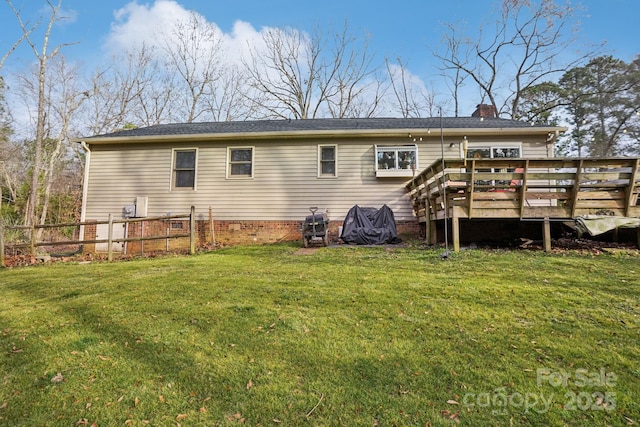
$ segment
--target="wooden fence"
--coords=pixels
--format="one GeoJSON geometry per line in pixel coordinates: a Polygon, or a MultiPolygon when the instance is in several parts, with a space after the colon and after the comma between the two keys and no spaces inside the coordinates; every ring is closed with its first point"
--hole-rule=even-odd
{"type": "Polygon", "coordinates": [[[192,205],[189,214],[178,214],[154,217],[116,219],[110,214],[107,221],[90,221],[73,223],[24,226],[14,226],[4,225],[0,219],[0,268],[5,267],[5,254],[7,250],[28,249],[31,256],[37,257],[37,247],[56,247],[72,245],[107,244],[107,261],[113,261],[114,243],[121,243],[140,242],[143,251],[143,241],[167,240],[167,251],[170,239],[189,238],[189,253],[194,255],[196,234],[195,225],[195,209],[192,205]],[[125,234],[122,238],[114,236],[114,226],[121,224],[126,225],[134,223],[142,223],[152,221],[168,221],[177,219],[190,221],[188,233],[171,233],[167,230],[166,234],[144,235],[137,237],[130,237],[125,234]],[[38,240],[38,235],[42,230],[68,228],[93,227],[108,224],[107,239],[96,239],[38,240]],[[21,242],[8,242],[7,235],[11,230],[20,232],[29,237],[21,242]]]}

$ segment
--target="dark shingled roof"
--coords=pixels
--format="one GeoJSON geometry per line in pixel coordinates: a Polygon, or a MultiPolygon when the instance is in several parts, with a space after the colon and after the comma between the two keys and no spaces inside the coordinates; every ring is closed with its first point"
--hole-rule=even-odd
{"type": "Polygon", "coordinates": [[[433,117],[431,118],[355,118],[333,119],[272,120],[223,122],[205,122],[164,124],[93,136],[93,138],[128,137],[149,137],[165,135],[193,135],[216,134],[252,133],[273,133],[327,131],[341,131],[411,129],[442,129],[490,129],[507,128],[511,129],[536,127],[548,129],[553,126],[536,124],[508,119],[468,117],[433,117]]]}

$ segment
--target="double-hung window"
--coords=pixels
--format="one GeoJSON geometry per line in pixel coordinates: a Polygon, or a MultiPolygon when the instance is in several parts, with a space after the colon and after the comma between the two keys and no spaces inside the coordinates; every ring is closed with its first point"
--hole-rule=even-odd
{"type": "Polygon", "coordinates": [[[253,178],[254,147],[229,147],[227,153],[227,178],[253,178]]]}
{"type": "Polygon", "coordinates": [[[376,158],[376,176],[381,177],[412,177],[417,167],[417,145],[403,145],[399,146],[375,146],[376,158]]]}
{"type": "Polygon", "coordinates": [[[197,149],[179,149],[173,150],[172,171],[172,190],[194,190],[196,181],[197,149]]]}
{"type": "Polygon", "coordinates": [[[338,169],[337,166],[337,145],[318,145],[318,178],[336,178],[338,169]]]}

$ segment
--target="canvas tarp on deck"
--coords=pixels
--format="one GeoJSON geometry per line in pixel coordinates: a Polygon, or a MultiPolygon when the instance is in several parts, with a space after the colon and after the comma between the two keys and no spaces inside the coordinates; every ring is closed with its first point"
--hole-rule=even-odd
{"type": "Polygon", "coordinates": [[[380,209],[366,207],[364,208],[356,205],[350,209],[345,218],[342,231],[341,237],[344,242],[350,244],[376,245],[388,243],[396,244],[401,242],[397,235],[395,220],[393,212],[387,205],[383,205],[380,209]]]}

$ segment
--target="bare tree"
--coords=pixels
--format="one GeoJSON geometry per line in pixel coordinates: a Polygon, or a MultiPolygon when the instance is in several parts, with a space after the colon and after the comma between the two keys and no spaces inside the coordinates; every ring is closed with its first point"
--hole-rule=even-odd
{"type": "Polygon", "coordinates": [[[10,116],[6,106],[4,94],[5,90],[4,79],[0,75],[0,214],[2,214],[2,204],[5,197],[3,193],[5,187],[10,192],[6,200],[15,200],[16,196],[16,186],[12,177],[18,175],[9,170],[17,158],[14,147],[10,140],[12,130],[10,122],[10,116]]]}
{"type": "Polygon", "coordinates": [[[375,71],[367,48],[358,48],[356,39],[348,35],[348,27],[346,23],[343,30],[328,37],[318,31],[312,37],[290,28],[282,29],[269,29],[263,34],[264,50],[253,47],[248,58],[243,61],[248,73],[249,85],[252,90],[250,99],[269,117],[302,119],[315,118],[324,115],[330,115],[334,117],[351,117],[366,111],[368,116],[374,114],[381,96],[380,87],[377,82],[369,81],[375,71]],[[374,95],[367,108],[363,108],[371,92],[374,95]]]}
{"type": "Polygon", "coordinates": [[[319,53],[320,46],[315,45],[308,40],[305,35],[291,28],[285,29],[269,29],[263,35],[266,52],[258,52],[255,47],[251,47],[250,58],[245,63],[249,78],[249,84],[251,88],[260,97],[251,96],[255,103],[266,112],[266,117],[305,119],[313,116],[320,103],[316,101],[312,106],[313,96],[319,81],[319,53]]]}
{"type": "Polygon", "coordinates": [[[87,115],[85,119],[85,127],[89,134],[98,134],[111,132],[131,126],[146,126],[158,124],[171,119],[171,111],[170,104],[173,100],[174,86],[172,80],[166,81],[167,75],[153,55],[154,49],[144,45],[112,59],[110,65],[95,72],[91,80],[91,97],[88,101],[87,115]]]}
{"type": "MultiPolygon", "coordinates": [[[[21,43],[23,41],[37,28],[41,21],[39,21],[32,25],[21,25],[22,34],[18,39],[0,59],[0,70],[2,70],[4,64],[8,58],[17,48],[21,43]]],[[[12,9],[15,12],[13,5],[10,0],[6,0],[8,4],[12,9]]]]}
{"type": "MultiPolygon", "coordinates": [[[[477,37],[464,37],[453,31],[444,36],[446,48],[445,53],[434,53],[443,64],[442,69],[452,73],[461,73],[471,79],[479,89],[482,102],[492,104],[498,113],[513,118],[518,118],[519,105],[523,91],[581,62],[594,52],[572,59],[566,54],[568,49],[576,40],[576,28],[571,26],[579,9],[569,3],[560,6],[553,0],[502,0],[499,17],[492,28],[481,28],[477,37]]],[[[453,75],[453,82],[460,80],[453,75]]]]}
{"type": "Polygon", "coordinates": [[[394,100],[394,104],[399,111],[402,117],[407,118],[411,117],[415,118],[435,115],[436,104],[435,97],[432,91],[428,91],[421,83],[416,81],[409,73],[406,64],[404,64],[401,58],[396,58],[397,64],[392,64],[387,58],[386,63],[387,72],[394,100]]]}
{"type": "Polygon", "coordinates": [[[61,48],[69,44],[61,44],[49,51],[49,40],[54,22],[65,18],[59,16],[62,0],[55,4],[47,0],[47,4],[51,15],[44,33],[41,46],[37,46],[30,36],[34,28],[24,23],[19,10],[15,8],[11,0],[6,0],[18,20],[25,41],[31,48],[37,60],[38,69],[37,76],[37,97],[36,120],[35,138],[33,142],[34,152],[30,193],[25,216],[25,224],[35,224],[36,218],[36,207],[40,186],[41,171],[43,163],[43,153],[45,140],[46,108],[46,87],[48,76],[48,62],[58,54],[61,48]]]}
{"type": "Polygon", "coordinates": [[[326,84],[326,100],[329,113],[333,118],[356,117],[369,117],[375,115],[385,93],[384,87],[380,80],[375,78],[376,69],[373,65],[373,56],[369,54],[367,41],[363,41],[363,46],[358,46],[358,40],[348,34],[348,26],[346,21],[342,31],[333,35],[331,50],[328,60],[331,65],[321,67],[321,86],[326,84]]]}
{"type": "Polygon", "coordinates": [[[223,38],[218,29],[193,11],[187,20],[178,22],[166,33],[160,33],[162,49],[167,57],[167,72],[175,73],[178,78],[176,83],[182,82],[186,89],[177,93],[184,93],[184,97],[180,96],[178,101],[184,111],[182,115],[185,122],[192,122],[198,120],[208,110],[203,99],[207,97],[212,97],[216,95],[210,92],[216,81],[220,79],[222,74],[221,57],[223,38]]]}
{"type": "MultiPolygon", "coordinates": [[[[72,151],[69,142],[70,136],[70,130],[73,123],[77,122],[76,117],[80,108],[91,93],[80,87],[79,69],[77,65],[69,65],[61,54],[49,60],[47,66],[47,76],[43,95],[44,101],[43,105],[38,104],[37,108],[43,110],[42,139],[39,146],[41,162],[38,172],[38,191],[35,198],[30,198],[29,204],[34,206],[36,212],[39,216],[39,223],[45,223],[52,194],[52,188],[64,170],[64,165],[72,161],[70,157],[72,151]]],[[[19,84],[26,106],[30,108],[30,100],[39,97],[40,91],[40,76],[38,68],[33,75],[23,74],[19,75],[19,84]]]]}
{"type": "MultiPolygon", "coordinates": [[[[69,157],[70,151],[69,143],[70,137],[78,135],[71,135],[71,127],[74,122],[79,109],[90,95],[90,92],[78,86],[80,81],[77,66],[69,67],[63,56],[59,56],[51,62],[51,76],[47,91],[48,109],[46,128],[47,141],[50,148],[47,153],[43,176],[43,197],[40,215],[40,223],[45,223],[51,198],[51,194],[54,184],[61,175],[67,173],[65,165],[71,161],[69,157]]],[[[81,182],[81,178],[77,176],[77,181],[81,182]]]]}
{"type": "MultiPolygon", "coordinates": [[[[468,76],[462,69],[463,67],[458,66],[452,68],[446,61],[442,61],[444,65],[440,68],[442,75],[445,79],[445,83],[449,90],[454,106],[454,116],[457,117],[460,115],[460,107],[461,91],[465,84],[465,81],[468,76]]],[[[469,62],[468,51],[464,52],[460,52],[464,42],[457,34],[457,28],[451,24],[447,24],[448,33],[442,38],[445,44],[448,57],[451,61],[455,61],[466,66],[469,62]]],[[[434,53],[434,56],[438,57],[438,53],[434,53]]]]}
{"type": "Polygon", "coordinates": [[[207,110],[205,115],[214,121],[229,121],[244,120],[258,116],[257,104],[253,102],[247,102],[247,98],[245,94],[247,87],[247,77],[243,70],[237,66],[231,65],[225,69],[217,80],[211,82],[209,91],[210,95],[203,100],[207,110]]]}

